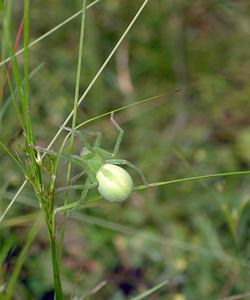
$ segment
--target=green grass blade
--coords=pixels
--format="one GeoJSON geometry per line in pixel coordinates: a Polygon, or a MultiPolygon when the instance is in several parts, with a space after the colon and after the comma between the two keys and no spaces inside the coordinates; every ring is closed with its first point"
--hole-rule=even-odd
{"type": "Polygon", "coordinates": [[[23,118],[20,106],[17,99],[16,98],[16,94],[12,84],[12,81],[9,75],[8,78],[8,82],[10,93],[10,101],[11,99],[15,108],[20,125],[22,128],[25,133],[25,127],[23,118]]]}
{"type": "Polygon", "coordinates": [[[26,171],[18,160],[8,149],[4,144],[0,142],[0,147],[11,157],[18,166],[23,173],[26,174],[26,171]]]}
{"type": "MultiPolygon", "coordinates": [[[[1,37],[0,41],[1,45],[1,60],[5,59],[6,55],[7,57],[8,46],[10,39],[9,29],[11,25],[11,20],[13,8],[13,0],[8,1],[6,2],[2,0],[1,0],[0,17],[0,23],[1,37]]],[[[6,69],[8,68],[2,68],[0,71],[0,110],[1,110],[5,107],[4,96],[4,84],[6,73],[6,69]]],[[[1,122],[2,122],[0,118],[0,127],[2,126],[1,122]]]]}
{"type": "MultiPolygon", "coordinates": [[[[72,128],[75,128],[76,124],[77,111],[78,107],[79,93],[80,84],[81,72],[82,64],[83,50],[84,38],[85,34],[86,12],[86,0],[82,0],[82,15],[81,22],[80,37],[78,55],[78,59],[76,75],[75,93],[74,98],[73,116],[72,121],[72,128]]],[[[65,224],[65,218],[67,214],[67,212],[65,212],[62,224],[60,243],[59,255],[61,257],[64,238],[65,224]]],[[[70,181],[71,173],[71,162],[69,162],[67,167],[66,184],[68,185],[70,181]]],[[[72,153],[75,135],[72,132],[70,139],[69,151],[72,153]]],[[[68,202],[68,193],[66,193],[64,204],[65,206],[68,202]]]]}
{"type": "Polygon", "coordinates": [[[24,96],[25,101],[24,106],[25,104],[25,113],[28,132],[28,141],[29,145],[34,143],[32,127],[31,123],[29,107],[30,103],[29,78],[29,45],[30,25],[30,2],[29,0],[25,0],[24,3],[24,86],[23,91],[24,89],[25,98],[24,96]]]}
{"type": "Polygon", "coordinates": [[[28,181],[27,179],[26,179],[15,194],[14,196],[1,216],[0,217],[0,224],[1,224],[9,211],[21,193],[25,186],[28,181]]]}
{"type": "MultiPolygon", "coordinates": [[[[8,43],[10,39],[9,30],[9,29],[11,25],[11,20],[13,8],[13,0],[7,1],[5,5],[3,0],[1,0],[1,20],[2,26],[1,45],[1,57],[2,61],[6,57],[8,49],[8,43]]],[[[5,74],[5,70],[3,69],[1,73],[0,81],[1,85],[0,88],[2,88],[2,85],[5,74]]]]}
{"type": "MultiPolygon", "coordinates": [[[[5,100],[3,105],[0,111],[0,122],[1,122],[11,102],[12,99],[13,101],[13,96],[16,95],[17,89],[12,90],[12,95],[11,95],[5,100]]],[[[44,63],[41,63],[31,71],[29,75],[29,80],[31,80],[41,69],[44,65],[44,63]]],[[[22,84],[22,86],[24,82],[23,80],[22,84]]]]}
{"type": "Polygon", "coordinates": [[[162,181],[146,184],[148,185],[141,185],[134,188],[134,190],[141,190],[149,188],[154,187],[162,186],[170,184],[179,183],[190,181],[197,180],[211,179],[221,177],[235,176],[244,175],[248,175],[250,174],[250,170],[245,170],[247,171],[235,171],[219,173],[210,174],[206,175],[202,175],[191,177],[177,179],[166,181],[162,181]]]}
{"type": "MultiPolygon", "coordinates": [[[[47,37],[51,35],[53,33],[58,30],[65,25],[77,17],[82,14],[82,10],[79,11],[68,18],[54,27],[50,30],[29,44],[28,47],[30,48],[47,37]]],[[[11,57],[8,57],[0,62],[0,67],[9,62],[10,60],[11,62],[11,57]]],[[[86,9],[88,9],[92,7],[96,4],[102,0],[95,0],[86,7],[86,9]]],[[[21,49],[15,53],[13,54],[16,56],[24,52],[24,48],[21,49]]],[[[6,2],[9,3],[10,1],[10,0],[6,2]]]]}
{"type": "Polygon", "coordinates": [[[130,299],[131,300],[139,300],[144,299],[148,296],[154,293],[164,286],[169,282],[167,281],[163,281],[163,282],[150,289],[143,293],[137,296],[130,299]]]}
{"type": "Polygon", "coordinates": [[[22,110],[23,118],[26,120],[26,125],[24,129],[27,137],[28,135],[29,137],[27,123],[28,125],[29,121],[27,122],[28,118],[29,120],[28,111],[28,102],[25,95],[23,86],[22,85],[21,75],[17,61],[15,56],[14,55],[14,51],[12,45],[11,45],[9,51],[10,49],[11,56],[12,68],[13,72],[13,76],[15,80],[18,95],[20,99],[22,110]]]}
{"type": "MultiPolygon", "coordinates": [[[[56,244],[55,233],[51,233],[50,236],[50,244],[52,260],[53,269],[54,281],[55,296],[54,297],[55,300],[63,300],[63,293],[61,284],[60,273],[60,266],[58,258],[57,249],[56,244]]],[[[53,225],[53,227],[53,232],[55,229],[53,225]]]]}
{"type": "MultiPolygon", "coordinates": [[[[86,14],[86,0],[83,0],[82,7],[82,17],[81,21],[80,40],[79,45],[78,60],[76,76],[75,92],[74,99],[73,115],[72,120],[72,128],[74,128],[76,124],[76,118],[78,105],[79,93],[80,82],[81,72],[82,61],[83,51],[83,45],[85,32],[86,14]]],[[[74,134],[72,134],[72,144],[74,139],[74,134]]]]}
{"type": "Polygon", "coordinates": [[[110,115],[112,111],[113,113],[117,112],[134,107],[135,106],[139,105],[156,100],[160,100],[162,97],[167,96],[173,95],[178,92],[182,90],[181,89],[177,89],[172,92],[168,92],[164,93],[151,97],[135,102],[133,102],[129,104],[113,110],[99,115],[91,118],[83,122],[76,126],[76,129],[78,129],[83,126],[88,124],[99,119],[110,115]]]}

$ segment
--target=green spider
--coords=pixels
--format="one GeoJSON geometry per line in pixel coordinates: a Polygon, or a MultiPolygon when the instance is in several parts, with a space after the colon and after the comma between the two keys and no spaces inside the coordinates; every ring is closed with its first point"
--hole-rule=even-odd
{"type": "MultiPolygon", "coordinates": [[[[71,183],[77,180],[85,174],[87,177],[84,185],[79,185],[63,187],[56,189],[57,192],[64,191],[70,189],[81,189],[82,193],[79,201],[79,204],[83,203],[90,189],[97,187],[100,194],[104,199],[113,202],[124,202],[130,195],[133,188],[133,181],[128,172],[117,165],[126,165],[138,172],[145,184],[146,182],[145,177],[140,169],[127,160],[115,158],[118,153],[124,135],[124,131],[114,119],[114,112],[112,112],[110,119],[119,133],[115,145],[113,152],[109,152],[101,147],[102,134],[99,132],[81,132],[72,128],[64,127],[62,128],[76,135],[78,135],[81,141],[85,146],[79,155],[72,155],[68,157],[63,156],[62,158],[75,163],[82,167],[84,171],[72,178],[71,183]],[[86,135],[96,137],[94,144],[94,146],[89,145],[86,139],[86,135]]],[[[46,152],[53,155],[60,155],[53,151],[44,149],[38,146],[35,146],[36,150],[46,152]]]]}

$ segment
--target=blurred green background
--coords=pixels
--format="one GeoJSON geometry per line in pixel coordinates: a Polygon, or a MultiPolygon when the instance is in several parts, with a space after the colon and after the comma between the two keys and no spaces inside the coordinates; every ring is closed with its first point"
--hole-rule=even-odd
{"type": "MultiPolygon", "coordinates": [[[[149,2],[142,14],[78,110],[78,123],[121,106],[163,93],[169,93],[161,98],[116,114],[116,120],[126,132],[119,156],[134,163],[142,169],[149,182],[153,182],[219,172],[249,169],[250,165],[250,5],[248,1],[218,0],[154,0],[149,2]]],[[[221,299],[249,291],[249,239],[250,193],[249,176],[234,176],[225,178],[176,184],[134,192],[128,201],[120,206],[108,203],[76,213],[67,221],[63,258],[63,288],[67,299],[106,299],[119,300],[128,299],[166,279],[169,284],[147,299],[169,299],[174,300],[197,299],[221,299]],[[103,281],[108,283],[94,295],[87,298],[86,294],[103,281]]],[[[73,103],[80,23],[79,16],[31,49],[31,71],[42,63],[41,69],[31,78],[31,113],[38,145],[46,147],[73,107],[73,103]]],[[[84,91],[109,54],[142,3],[138,0],[103,0],[87,11],[87,19],[83,67],[80,95],[84,91]]],[[[0,272],[0,290],[7,281],[25,242],[27,234],[38,215],[37,201],[31,187],[27,186],[10,211],[1,228],[1,253],[8,248],[8,254],[0,272]]],[[[52,299],[53,282],[49,246],[44,223],[29,251],[18,280],[14,299],[52,299]]],[[[31,4],[31,42],[82,8],[80,0],[33,0],[31,4]]],[[[2,213],[25,178],[5,153],[0,152],[0,208],[2,213]]],[[[0,139],[12,149],[23,142],[15,112],[11,103],[7,105],[9,91],[5,91],[1,104],[0,139]]],[[[107,117],[103,118],[82,129],[101,131],[104,135],[103,147],[112,150],[118,134],[107,117]]],[[[14,1],[12,24],[14,38],[22,17],[22,1],[14,1]]],[[[62,164],[62,170],[57,179],[58,186],[64,185],[66,165],[62,164]]],[[[71,201],[78,200],[79,193],[71,192],[71,201]]],[[[63,135],[52,148],[57,151],[62,141],[63,135]]],[[[137,186],[141,180],[132,172],[137,186]]],[[[58,196],[58,205],[62,204],[62,197],[58,196]]],[[[22,65],[22,55],[18,60],[22,65]]],[[[80,152],[81,145],[76,146],[80,152]]]]}

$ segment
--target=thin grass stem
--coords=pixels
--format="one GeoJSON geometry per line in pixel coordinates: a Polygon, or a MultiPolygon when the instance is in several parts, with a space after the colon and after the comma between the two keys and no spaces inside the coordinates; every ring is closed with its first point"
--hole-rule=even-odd
{"type": "MultiPolygon", "coordinates": [[[[24,83],[23,88],[25,96],[23,99],[25,100],[24,106],[25,108],[25,117],[27,125],[28,143],[33,144],[34,143],[33,132],[31,123],[29,106],[30,98],[29,76],[29,45],[30,25],[30,0],[25,0],[24,3],[24,83]]],[[[21,87],[22,89],[22,82],[20,82],[21,87]]]]}
{"type": "Polygon", "coordinates": [[[139,295],[135,297],[131,298],[131,300],[140,300],[144,299],[157,291],[168,283],[168,281],[163,281],[163,282],[150,289],[139,295]]]}
{"type": "MultiPolygon", "coordinates": [[[[80,15],[81,15],[82,11],[83,10],[80,10],[62,22],[57,25],[47,32],[29,44],[28,47],[30,48],[37,44],[37,43],[41,41],[52,34],[53,33],[58,30],[65,25],[80,15]]],[[[96,4],[102,0],[95,0],[86,7],[86,9],[88,9],[92,7],[96,4]]],[[[9,57],[0,62],[0,67],[7,63],[11,60],[11,57],[9,57]]],[[[24,52],[24,48],[21,49],[15,53],[13,54],[16,56],[24,52]]],[[[7,3],[10,2],[9,0],[7,3]]]]}
{"type": "Polygon", "coordinates": [[[55,230],[55,225],[53,221],[52,227],[52,231],[48,230],[50,243],[51,252],[53,269],[54,284],[55,294],[55,299],[58,300],[62,300],[64,299],[62,289],[61,280],[59,263],[58,258],[56,243],[55,230]]]}
{"type": "MultiPolygon", "coordinates": [[[[78,105],[80,83],[81,73],[82,62],[83,50],[83,45],[85,32],[86,14],[86,0],[83,0],[82,5],[82,15],[81,22],[80,37],[78,55],[78,61],[76,75],[75,93],[74,98],[73,116],[72,121],[72,128],[74,129],[76,125],[76,121],[78,105]]],[[[63,219],[61,231],[59,254],[61,260],[63,243],[64,239],[65,229],[65,219],[67,215],[67,211],[66,210],[63,219]]],[[[68,185],[70,181],[72,165],[71,164],[69,161],[67,169],[66,184],[68,185]]],[[[74,141],[75,136],[73,132],[72,133],[70,139],[69,152],[72,153],[74,141]]],[[[65,206],[68,202],[68,193],[67,191],[65,198],[64,204],[65,206]]]]}
{"type": "Polygon", "coordinates": [[[250,174],[250,170],[245,170],[247,171],[237,171],[218,173],[210,174],[206,175],[202,175],[191,177],[176,179],[167,181],[163,181],[152,183],[147,184],[145,185],[141,185],[134,188],[135,191],[141,190],[154,187],[162,186],[175,183],[188,182],[186,181],[200,180],[216,178],[220,177],[224,177],[240,175],[248,175],[250,174]]]}

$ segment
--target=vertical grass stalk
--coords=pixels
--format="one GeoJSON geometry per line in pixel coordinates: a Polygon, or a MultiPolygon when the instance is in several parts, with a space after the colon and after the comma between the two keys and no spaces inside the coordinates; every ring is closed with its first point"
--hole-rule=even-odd
{"type": "Polygon", "coordinates": [[[50,242],[51,251],[53,270],[54,283],[55,297],[53,297],[57,300],[63,300],[63,295],[61,283],[60,268],[59,260],[59,256],[57,252],[56,240],[55,229],[55,225],[54,218],[53,216],[51,223],[51,227],[48,226],[48,230],[50,242]]]}
{"type": "MultiPolygon", "coordinates": [[[[75,92],[74,99],[73,115],[72,120],[72,128],[73,130],[76,126],[76,121],[78,105],[79,93],[81,70],[82,62],[84,38],[85,29],[86,17],[86,0],[83,0],[82,5],[82,13],[81,24],[80,37],[78,55],[78,60],[76,76],[75,92]]],[[[67,215],[67,212],[65,212],[63,218],[62,228],[61,231],[60,248],[59,252],[61,258],[62,255],[62,250],[65,232],[65,219],[67,215]]],[[[71,171],[71,164],[69,161],[68,165],[67,172],[66,184],[68,185],[70,181],[71,171]]],[[[72,152],[74,140],[74,133],[72,133],[70,139],[70,140],[69,150],[71,154],[72,152]]],[[[64,205],[67,205],[68,201],[68,192],[65,197],[64,205]]]]}

